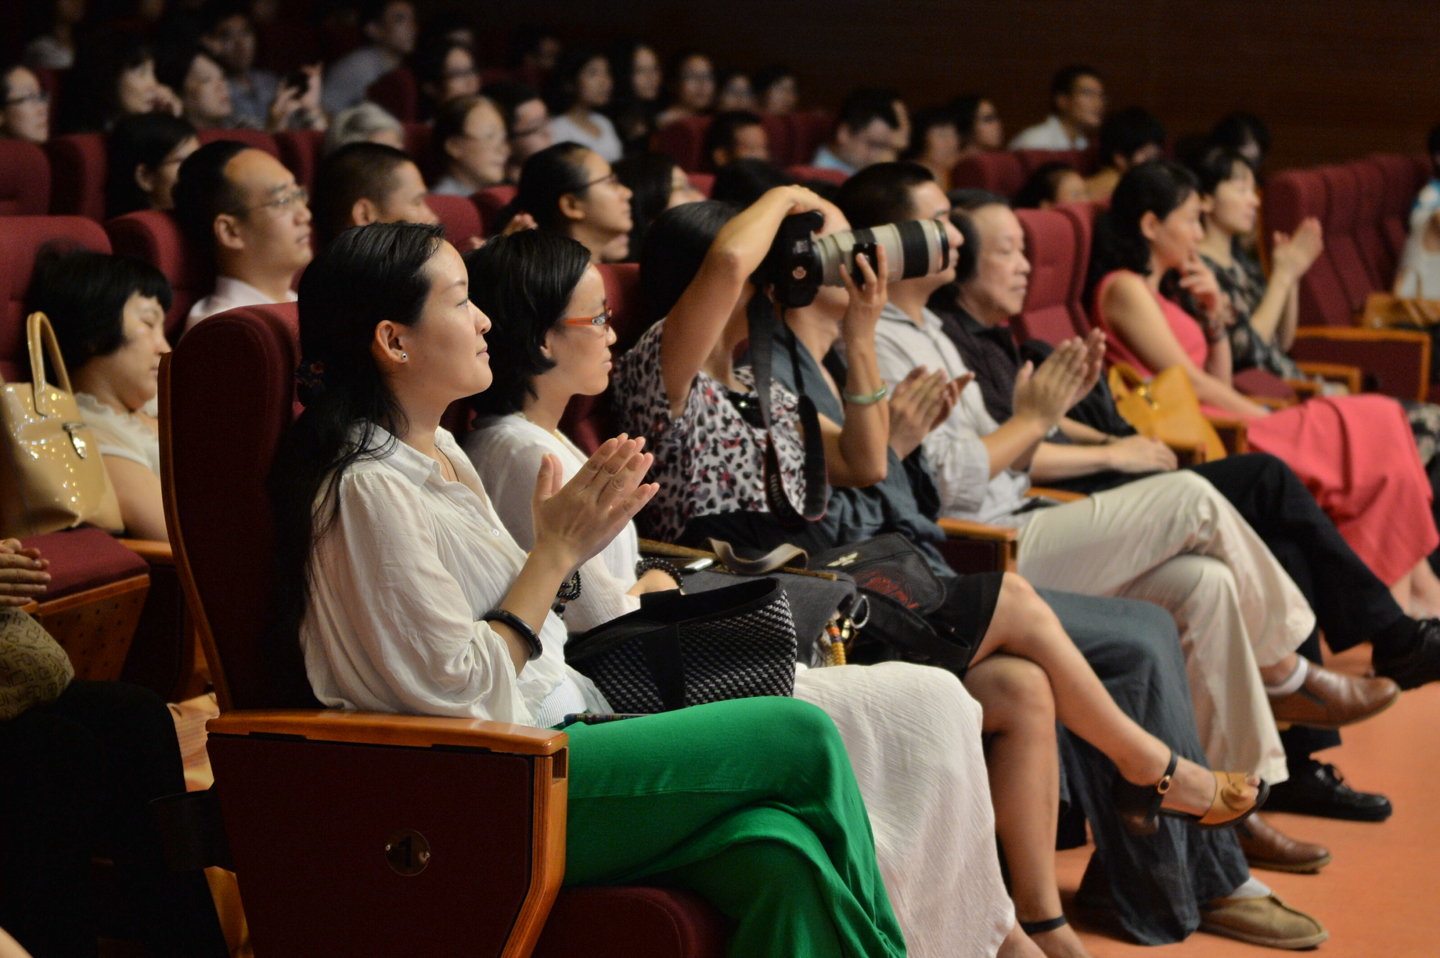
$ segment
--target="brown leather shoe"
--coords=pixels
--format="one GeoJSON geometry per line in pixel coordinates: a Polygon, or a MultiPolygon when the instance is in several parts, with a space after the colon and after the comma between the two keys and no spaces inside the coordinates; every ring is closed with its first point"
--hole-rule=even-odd
{"type": "Polygon", "coordinates": [[[1336,729],[1372,717],[1397,702],[1401,691],[1399,685],[1391,679],[1377,677],[1361,678],[1331,671],[1308,662],[1306,676],[1300,689],[1288,695],[1270,700],[1277,726],[1283,730],[1295,725],[1321,729],[1336,729]]]}
{"type": "Polygon", "coordinates": [[[1200,930],[1266,947],[1291,950],[1313,948],[1328,939],[1328,933],[1316,919],[1287,905],[1272,893],[1264,898],[1218,898],[1201,909],[1200,930]]]}
{"type": "Polygon", "coordinates": [[[1290,838],[1271,826],[1258,815],[1253,815],[1237,827],[1237,836],[1250,867],[1286,872],[1313,873],[1332,861],[1332,854],[1324,847],[1290,838]]]}

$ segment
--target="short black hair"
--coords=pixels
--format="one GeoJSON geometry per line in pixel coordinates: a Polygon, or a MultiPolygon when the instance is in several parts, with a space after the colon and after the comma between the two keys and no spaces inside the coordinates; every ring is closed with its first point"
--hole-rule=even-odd
{"type": "Polygon", "coordinates": [[[200,36],[207,36],[214,33],[222,23],[235,17],[242,17],[253,24],[253,18],[248,0],[212,0],[207,6],[200,11],[198,19],[198,31],[200,36]]]}
{"type": "Polygon", "coordinates": [[[1060,181],[1066,172],[1079,174],[1074,166],[1064,161],[1055,160],[1043,163],[1034,169],[1014,197],[1014,207],[1020,209],[1039,209],[1044,202],[1055,202],[1060,181]]]}
{"type": "Polygon", "coordinates": [[[577,47],[565,50],[562,54],[546,84],[545,99],[548,108],[552,115],[559,115],[570,109],[578,98],[578,76],[588,64],[596,60],[604,60],[609,71],[609,61],[606,53],[596,47],[577,47]]]}
{"type": "Polygon", "coordinates": [[[382,21],[385,12],[393,3],[403,3],[410,7],[413,11],[415,6],[413,0],[363,0],[358,7],[357,25],[363,28],[373,23],[378,23],[382,21]]]}
{"type": "Polygon", "coordinates": [[[783,64],[772,64],[761,69],[752,76],[752,86],[758,102],[762,100],[771,87],[785,78],[798,79],[795,71],[783,64]]]}
{"type": "Polygon", "coordinates": [[[651,222],[668,207],[672,193],[674,171],[678,165],[673,158],[661,153],[646,152],[628,156],[616,162],[612,168],[622,184],[631,190],[631,207],[632,228],[629,235],[629,261],[636,261],[651,222]]]}
{"type": "Polygon", "coordinates": [[[1010,208],[1012,203],[1003,196],[988,190],[976,188],[961,188],[949,191],[947,195],[952,207],[949,219],[963,237],[957,253],[955,282],[946,290],[939,290],[933,296],[942,302],[953,297],[955,287],[970,280],[977,272],[980,247],[980,237],[972,215],[978,210],[995,204],[1010,208]]]}
{"type": "Polygon", "coordinates": [[[525,25],[516,28],[511,34],[510,53],[510,67],[515,68],[523,66],[524,58],[528,55],[537,51],[544,40],[553,39],[559,42],[560,36],[558,32],[547,27],[532,25],[525,25]]]}
{"type": "Polygon", "coordinates": [[[1269,152],[1272,144],[1272,136],[1266,124],[1255,114],[1244,111],[1235,111],[1221,118],[1211,130],[1209,138],[1212,143],[1240,151],[1249,143],[1254,143],[1260,154],[1257,164],[1262,163],[1269,152]]]}
{"type": "Polygon", "coordinates": [[[583,196],[588,189],[585,158],[591,151],[583,145],[567,141],[553,145],[534,154],[526,160],[521,170],[514,206],[516,210],[529,213],[540,229],[565,233],[566,221],[559,208],[559,200],[566,194],[583,196]]]}
{"type": "Polygon", "coordinates": [[[911,190],[924,183],[936,181],[933,173],[921,164],[906,161],[880,163],[867,167],[849,178],[840,188],[837,204],[855,230],[908,219],[913,213],[911,190]]]}
{"type": "Polygon", "coordinates": [[[751,205],[770,189],[795,184],[796,179],[780,168],[766,161],[755,159],[738,159],[728,164],[717,172],[711,192],[710,198],[744,207],[751,205]]]}
{"type": "Polygon", "coordinates": [[[395,187],[395,172],[402,164],[414,162],[408,154],[389,145],[367,142],[355,142],[342,147],[325,158],[316,171],[314,196],[311,202],[314,227],[321,245],[325,244],[351,225],[349,217],[355,203],[364,197],[379,204],[395,187]]]}
{"type": "Polygon", "coordinates": [[[901,159],[915,159],[924,154],[927,147],[926,142],[930,130],[946,126],[952,126],[957,130],[957,135],[961,133],[958,119],[954,109],[947,107],[928,107],[917,112],[913,118],[910,142],[901,159]]]}
{"type": "Polygon", "coordinates": [[[1128,161],[1138,151],[1149,145],[1164,146],[1166,138],[1166,128],[1155,115],[1142,107],[1134,106],[1117,111],[1106,116],[1099,129],[1098,138],[1099,157],[1102,164],[1111,165],[1118,154],[1128,161]]]}
{"type": "Polygon", "coordinates": [[[132,294],[156,298],[167,313],[172,303],[172,287],[157,268],[140,260],[51,244],[40,251],[25,302],[25,313],[40,311],[49,318],[67,368],[72,373],[93,359],[112,354],[124,345],[123,309],[132,294]]]}
{"type": "Polygon", "coordinates": [[[188,121],[161,110],[152,113],[127,115],[119,118],[107,139],[106,216],[111,218],[138,210],[150,208],[150,200],[135,179],[136,168],[142,165],[152,170],[159,167],[169,153],[185,140],[196,135],[195,127],[188,121]]]}
{"type": "Polygon", "coordinates": [[[1198,190],[1202,196],[1213,196],[1219,184],[1227,181],[1236,176],[1236,165],[1240,164],[1254,173],[1254,168],[1250,161],[1242,154],[1228,146],[1212,145],[1207,149],[1189,158],[1185,164],[1198,182],[1198,190]]]}
{"type": "Polygon", "coordinates": [[[758,113],[747,110],[737,110],[718,113],[711,122],[703,138],[702,155],[703,162],[707,164],[713,162],[714,151],[722,149],[732,153],[737,147],[737,134],[740,129],[753,126],[763,127],[764,122],[758,113]]]}
{"type": "Polygon", "coordinates": [[[474,52],[469,45],[454,39],[442,33],[429,33],[419,41],[409,59],[409,65],[420,88],[422,101],[429,112],[437,105],[426,87],[442,87],[445,80],[446,62],[451,52],[458,49],[469,55],[473,66],[476,61],[474,52]]]}
{"type": "MultiPolygon", "coordinates": [[[[434,159],[432,164],[436,170],[444,171],[450,163],[450,157],[446,150],[446,144],[451,138],[464,135],[465,126],[471,112],[482,104],[488,102],[494,105],[487,96],[478,94],[457,97],[440,104],[436,111],[432,126],[431,145],[434,159]]],[[[503,111],[496,107],[497,112],[503,115],[503,111]]]]}
{"type": "Polygon", "coordinates": [[[243,215],[246,198],[241,188],[224,174],[224,168],[235,156],[252,147],[239,141],[216,140],[202,146],[181,164],[173,191],[176,218],[187,239],[202,255],[213,256],[215,243],[214,220],[222,214],[243,215]]]}
{"type": "Polygon", "coordinates": [[[1100,72],[1089,65],[1076,63],[1063,67],[1054,74],[1051,81],[1050,94],[1053,102],[1055,98],[1072,94],[1076,84],[1081,78],[1090,77],[1103,82],[1100,72]]]}
{"type": "Polygon", "coordinates": [[[500,112],[504,123],[507,139],[513,139],[515,135],[516,110],[523,104],[542,99],[539,91],[529,84],[519,80],[501,80],[485,84],[480,94],[491,100],[500,112]]]}
{"type": "Polygon", "coordinates": [[[900,121],[894,105],[898,97],[894,91],[887,88],[868,87],[855,90],[847,96],[838,109],[836,117],[836,129],[843,126],[855,133],[864,129],[878,119],[892,129],[899,129],[900,121]]]}
{"type": "Polygon", "coordinates": [[[184,96],[183,86],[195,60],[203,57],[215,62],[213,55],[197,43],[190,43],[177,46],[163,45],[155,64],[155,73],[157,81],[169,87],[179,96],[184,96]]]}

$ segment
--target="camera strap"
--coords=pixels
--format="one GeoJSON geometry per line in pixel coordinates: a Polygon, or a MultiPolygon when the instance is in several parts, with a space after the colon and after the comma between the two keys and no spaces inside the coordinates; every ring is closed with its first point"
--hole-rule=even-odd
{"type": "Polygon", "coordinates": [[[805,483],[804,504],[797,510],[785,486],[774,439],[771,411],[772,365],[775,336],[781,325],[769,300],[757,291],[748,308],[749,334],[749,349],[756,392],[766,435],[764,463],[764,484],[769,511],[784,528],[799,528],[824,516],[830,493],[818,412],[813,401],[804,393],[797,344],[793,331],[785,328],[798,400],[798,411],[803,432],[804,458],[802,473],[805,483]]]}

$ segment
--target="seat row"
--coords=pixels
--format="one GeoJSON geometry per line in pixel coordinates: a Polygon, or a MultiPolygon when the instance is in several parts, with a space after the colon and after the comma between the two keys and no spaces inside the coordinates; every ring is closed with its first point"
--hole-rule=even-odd
{"type": "MultiPolygon", "coordinates": [[[[771,162],[782,167],[802,166],[810,163],[817,149],[829,139],[835,122],[834,115],[827,111],[803,111],[782,115],[762,115],[771,162]]],[[[655,149],[670,156],[687,172],[714,172],[703,154],[703,142],[713,118],[709,116],[695,116],[673,121],[660,128],[656,134],[653,143],[655,149]]]]}
{"type": "Polygon", "coordinates": [[[1067,163],[1086,176],[1093,174],[1098,166],[1098,153],[1095,149],[1054,151],[1044,150],[1020,150],[979,153],[963,158],[952,171],[951,180],[953,187],[982,189],[1010,198],[1015,196],[1033,172],[1046,163],[1055,162],[1067,163]]]}

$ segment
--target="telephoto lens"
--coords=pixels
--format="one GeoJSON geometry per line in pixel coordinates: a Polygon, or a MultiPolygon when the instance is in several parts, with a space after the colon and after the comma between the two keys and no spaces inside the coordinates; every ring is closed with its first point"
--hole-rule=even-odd
{"type": "Polygon", "coordinates": [[[943,223],[937,220],[916,220],[836,233],[817,238],[814,234],[823,226],[823,216],[816,211],[786,217],[759,272],[762,281],[774,284],[778,301],[783,307],[798,308],[810,305],[821,285],[842,286],[840,267],[846,265],[857,284],[864,278],[856,266],[856,256],[865,255],[874,267],[878,248],[883,246],[887,251],[888,279],[892,281],[929,275],[945,269],[950,263],[950,243],[943,223]]]}

